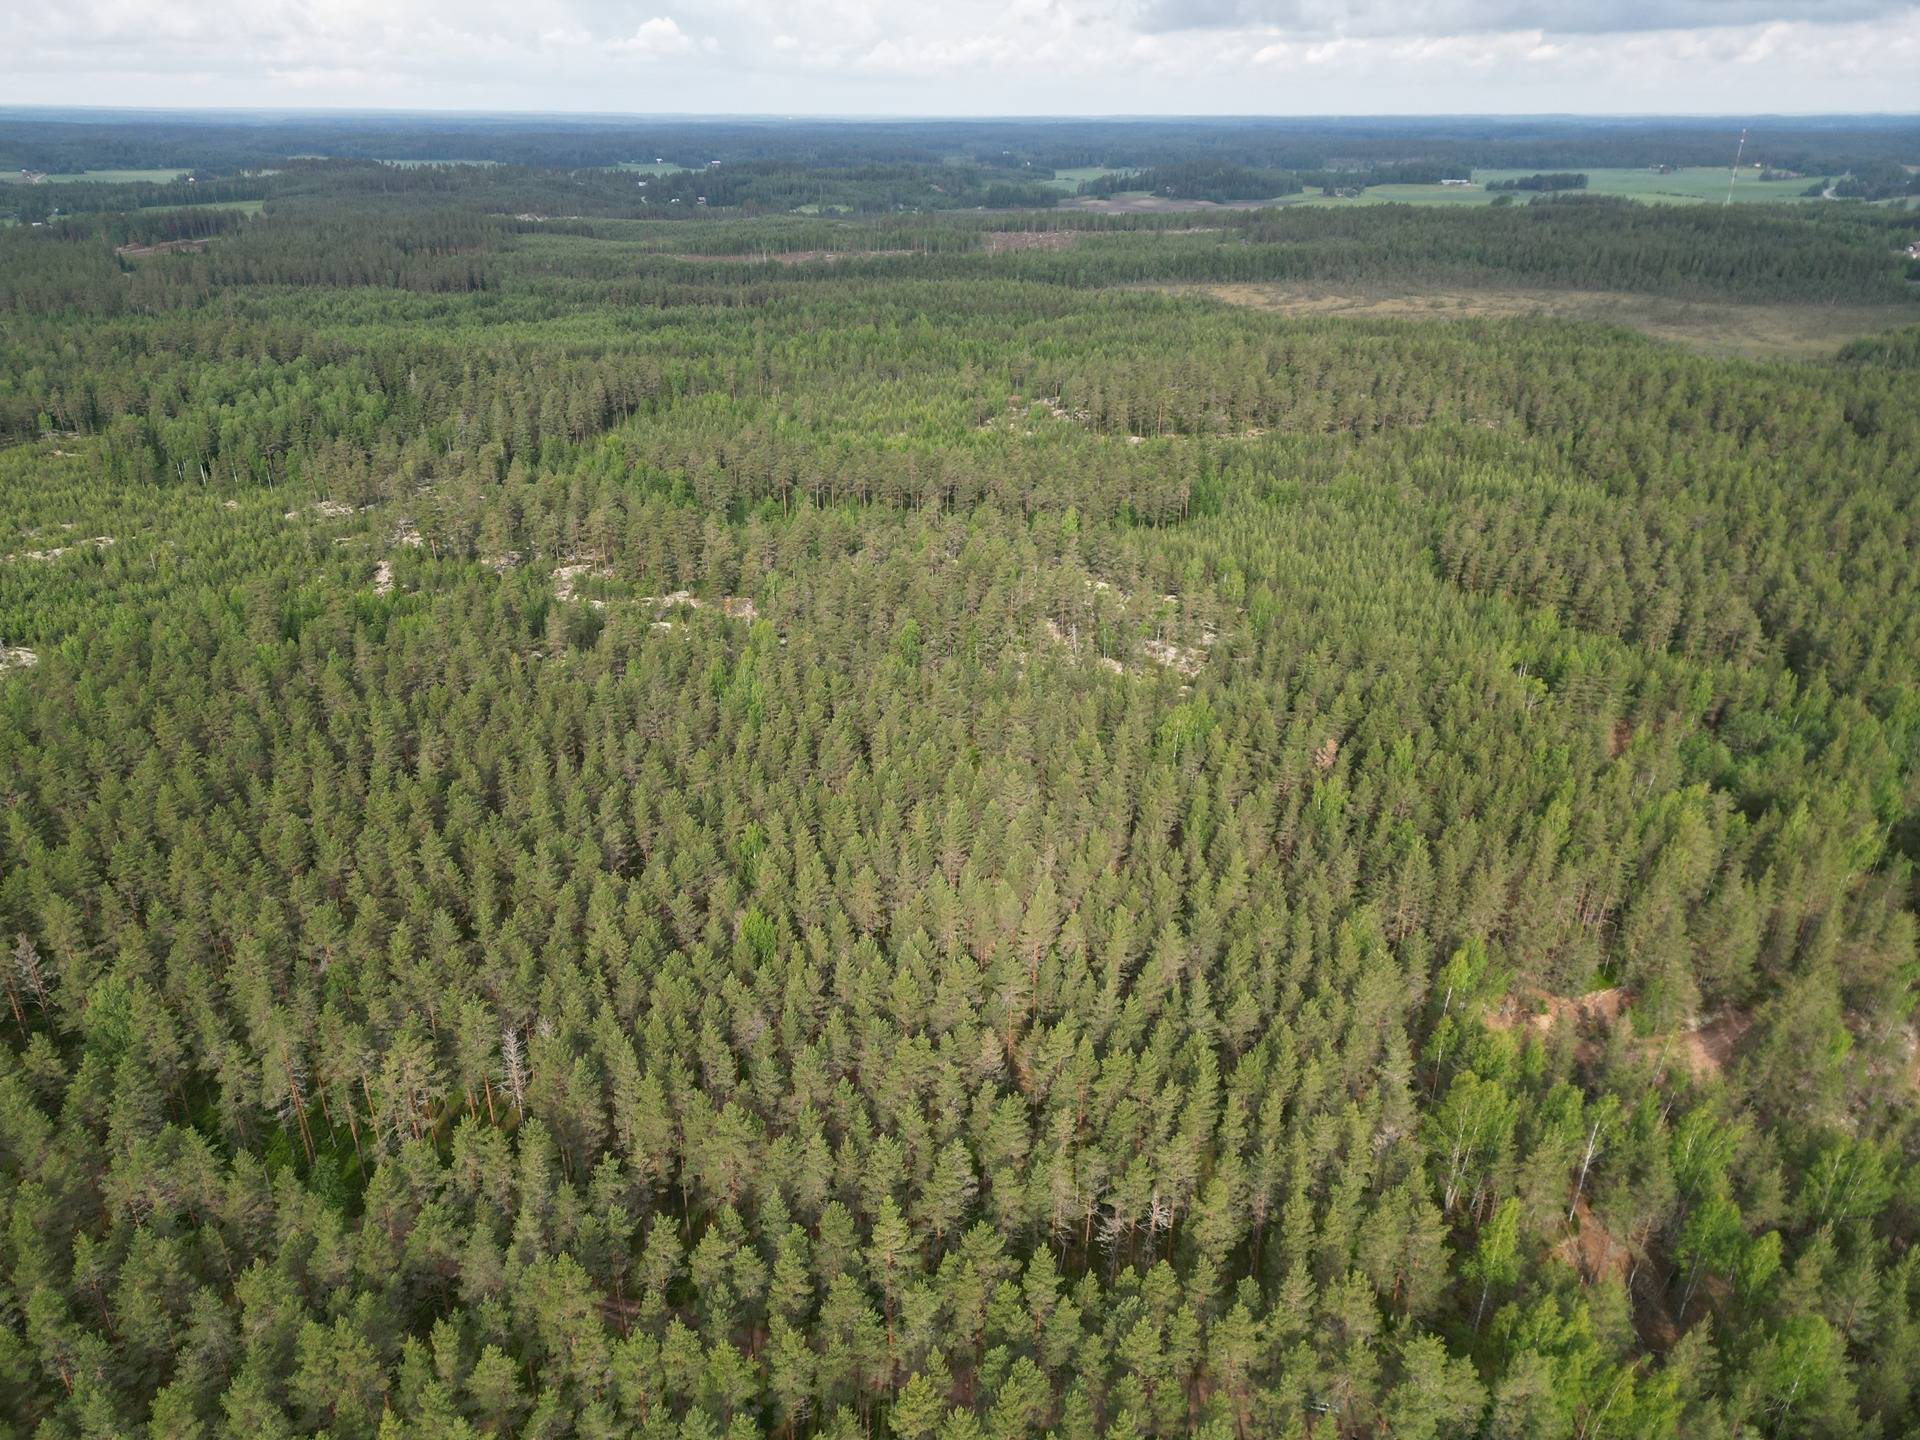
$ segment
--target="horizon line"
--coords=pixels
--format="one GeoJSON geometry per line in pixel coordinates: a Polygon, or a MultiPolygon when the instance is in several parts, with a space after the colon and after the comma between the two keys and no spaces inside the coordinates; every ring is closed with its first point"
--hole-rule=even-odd
{"type": "Polygon", "coordinates": [[[1920,121],[1920,111],[1865,110],[1749,111],[1712,110],[1592,111],[1226,112],[1040,112],[684,111],[633,112],[597,110],[494,109],[408,106],[187,106],[0,103],[0,116],[61,116],[70,114],[203,116],[212,118],[341,116],[606,121],[742,122],[951,123],[1191,122],[1195,123],[1321,121],[1578,121],[1739,120],[1748,124],[1772,121],[1843,120],[1920,121]]]}

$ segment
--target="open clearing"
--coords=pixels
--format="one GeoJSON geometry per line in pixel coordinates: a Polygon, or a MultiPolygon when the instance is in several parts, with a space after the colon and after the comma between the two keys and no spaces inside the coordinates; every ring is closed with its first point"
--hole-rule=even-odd
{"type": "Polygon", "coordinates": [[[1084,183],[1123,172],[1117,169],[1098,165],[1056,169],[1050,184],[1072,195],[1084,183]]]}
{"type": "Polygon", "coordinates": [[[1077,211],[1106,214],[1170,213],[1257,209],[1283,202],[1275,200],[1259,200],[1220,202],[1163,197],[1140,192],[1124,192],[1111,198],[1079,197],[1061,202],[1057,208],[1062,211],[1077,211]]]}
{"type": "Polygon", "coordinates": [[[184,204],[141,207],[141,213],[148,214],[190,211],[230,211],[256,216],[260,214],[265,204],[264,199],[242,199],[236,200],[211,202],[200,204],[184,204]]]}
{"type": "Polygon", "coordinates": [[[1721,300],[1686,300],[1626,293],[1535,290],[1458,290],[1395,294],[1364,294],[1286,285],[1216,284],[1166,287],[1176,293],[1203,294],[1229,303],[1289,316],[1443,320],[1542,317],[1618,325],[1708,354],[1758,359],[1817,359],[1829,357],[1850,340],[1920,322],[1920,306],[1885,305],[1747,304],[1721,300]]]}
{"type": "Polygon", "coordinates": [[[202,248],[215,238],[210,236],[158,242],[151,244],[131,244],[116,246],[115,251],[116,256],[127,259],[141,259],[161,254],[183,251],[194,251],[202,248]]]}
{"type": "Polygon", "coordinates": [[[1495,197],[1477,183],[1471,186],[1445,186],[1437,184],[1383,184],[1369,187],[1354,196],[1334,197],[1312,190],[1281,198],[1276,204],[1312,206],[1334,206],[1406,204],[1450,206],[1490,204],[1495,197]]]}

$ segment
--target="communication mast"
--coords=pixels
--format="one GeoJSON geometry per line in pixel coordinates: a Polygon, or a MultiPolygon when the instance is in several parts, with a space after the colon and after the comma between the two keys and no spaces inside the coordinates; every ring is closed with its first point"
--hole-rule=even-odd
{"type": "Polygon", "coordinates": [[[1744,148],[1744,144],[1748,131],[1744,128],[1741,132],[1734,162],[1730,170],[1729,185],[1726,199],[1723,203],[1723,208],[1731,203],[1733,196],[1733,190],[1744,148]]]}

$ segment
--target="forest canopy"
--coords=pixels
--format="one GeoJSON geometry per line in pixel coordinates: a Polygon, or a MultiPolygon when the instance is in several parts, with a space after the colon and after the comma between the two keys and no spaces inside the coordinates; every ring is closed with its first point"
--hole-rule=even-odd
{"type": "MultiPolygon", "coordinates": [[[[69,198],[0,240],[0,1437],[1137,1437],[1900,1437],[1920,1430],[1920,1159],[1915,857],[1920,856],[1920,299],[1904,268],[1920,216],[1878,208],[1534,203],[1110,214],[1036,207],[1013,128],[958,123],[920,137],[819,126],[781,152],[746,125],[686,174],[585,171],[603,138],[562,127],[412,137],[423,152],[479,135],[503,164],[401,168],[348,157],[247,178],[261,131],[224,125],[220,198],[157,209],[120,185],[50,184],[69,198]],[[1907,323],[1811,362],[1720,359],[1607,326],[1532,318],[1290,318],[1196,296],[1195,285],[1467,287],[1497,283],[1731,304],[1873,306],[1907,323]],[[1019,165],[949,165],[948,145],[1015,151],[1019,165]]],[[[1390,145],[1364,127],[1176,127],[1019,131],[1038,162],[1137,164],[1198,187],[1390,145]]],[[[208,164],[167,126],[6,122],[0,140],[36,163],[208,164]]],[[[1431,145],[1442,167],[1469,144],[1556,169],[1647,138],[1542,125],[1431,145]]]]}

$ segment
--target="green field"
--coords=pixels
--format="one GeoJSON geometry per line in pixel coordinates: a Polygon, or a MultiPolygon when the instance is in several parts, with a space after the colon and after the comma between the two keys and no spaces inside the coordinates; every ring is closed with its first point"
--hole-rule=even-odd
{"type": "Polygon", "coordinates": [[[658,175],[678,173],[688,168],[673,162],[657,161],[659,162],[622,162],[611,168],[639,174],[658,175]]]}
{"type": "MultiPolygon", "coordinates": [[[[1590,183],[1584,192],[1560,192],[1627,197],[1646,203],[1724,203],[1728,194],[1728,169],[1718,167],[1692,167],[1663,174],[1644,168],[1586,168],[1590,183]]],[[[1486,187],[1490,182],[1521,178],[1538,172],[1523,170],[1475,170],[1471,187],[1418,184],[1391,184],[1370,187],[1358,198],[1334,198],[1311,192],[1275,203],[1330,205],[1404,203],[1426,205],[1480,205],[1492,203],[1502,193],[1512,194],[1515,203],[1526,203],[1542,191],[1490,192],[1486,187]]],[[[1741,171],[1733,186],[1733,199],[1740,203],[1801,201],[1812,178],[1762,182],[1750,167],[1741,171]]]]}
{"type": "Polygon", "coordinates": [[[20,171],[10,171],[0,178],[11,183],[38,183],[59,184],[83,182],[110,183],[134,183],[147,182],[161,184],[171,182],[190,172],[184,169],[105,169],[65,174],[48,174],[33,182],[23,181],[20,171]]]}
{"type": "MultiPolygon", "coordinates": [[[[1590,181],[1587,193],[1626,196],[1651,203],[1724,202],[1728,195],[1728,167],[1693,167],[1662,174],[1646,168],[1586,169],[1590,181]]],[[[1750,167],[1741,169],[1731,191],[1736,202],[1770,202],[1798,200],[1816,177],[1762,183],[1755,170],[1750,167]]],[[[1522,178],[1536,171],[1475,170],[1474,180],[1483,185],[1489,181],[1522,178]]],[[[1530,198],[1531,192],[1516,192],[1516,199],[1530,198]]]]}
{"type": "Polygon", "coordinates": [[[1101,166],[1083,166],[1055,170],[1051,183],[1057,188],[1067,193],[1076,193],[1080,185],[1086,182],[1103,178],[1120,172],[1114,168],[1101,166]]]}

